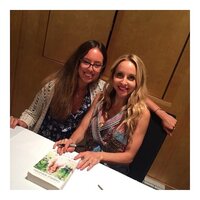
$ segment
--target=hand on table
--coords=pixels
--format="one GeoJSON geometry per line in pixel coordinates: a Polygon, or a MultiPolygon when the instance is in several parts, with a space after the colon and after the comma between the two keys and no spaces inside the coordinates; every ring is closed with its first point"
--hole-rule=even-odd
{"type": "Polygon", "coordinates": [[[10,118],[10,128],[14,128],[18,125],[25,128],[28,128],[28,125],[23,121],[19,119],[12,116],[10,118]]]}
{"type": "Polygon", "coordinates": [[[78,154],[78,155],[74,157],[75,160],[80,159],[81,159],[78,164],[77,167],[77,169],[83,170],[83,169],[87,168],[87,170],[89,170],[94,166],[99,163],[102,159],[102,152],[98,152],[84,151],[86,152],[82,152],[78,154]]]}

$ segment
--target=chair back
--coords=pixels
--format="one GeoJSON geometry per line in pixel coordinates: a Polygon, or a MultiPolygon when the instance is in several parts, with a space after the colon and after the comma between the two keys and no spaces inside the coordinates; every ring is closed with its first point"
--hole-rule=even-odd
{"type": "Polygon", "coordinates": [[[161,120],[155,113],[151,112],[151,115],[149,124],[146,135],[145,136],[142,144],[135,157],[133,161],[130,165],[130,169],[129,176],[130,177],[140,182],[142,182],[147,174],[160,149],[167,135],[162,126],[161,120]]]}

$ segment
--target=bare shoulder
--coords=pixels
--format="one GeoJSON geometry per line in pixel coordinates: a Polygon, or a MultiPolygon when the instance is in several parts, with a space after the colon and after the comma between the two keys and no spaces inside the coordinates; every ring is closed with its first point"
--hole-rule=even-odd
{"type": "Polygon", "coordinates": [[[142,117],[143,120],[149,120],[151,115],[149,109],[146,108],[143,112],[142,117]]]}
{"type": "Polygon", "coordinates": [[[138,122],[138,127],[139,127],[143,126],[141,127],[145,126],[145,127],[149,124],[150,118],[151,114],[150,116],[150,111],[147,109],[145,109],[142,114],[138,122]]]}

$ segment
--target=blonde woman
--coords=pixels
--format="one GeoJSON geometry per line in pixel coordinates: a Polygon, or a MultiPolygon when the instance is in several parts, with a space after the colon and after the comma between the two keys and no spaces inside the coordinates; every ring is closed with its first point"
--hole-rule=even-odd
{"type": "Polygon", "coordinates": [[[86,151],[79,153],[74,159],[81,159],[78,164],[77,168],[82,170],[86,168],[89,170],[96,164],[100,162],[112,168],[125,174],[128,174],[129,166],[141,145],[143,141],[149,123],[150,113],[145,102],[147,96],[145,68],[144,64],[138,56],[131,54],[127,55],[124,55],[117,59],[111,68],[111,73],[109,81],[104,90],[102,97],[100,97],[98,102],[95,106],[94,112],[86,115],[78,128],[69,139],[61,140],[55,143],[54,147],[58,147],[57,151],[61,154],[65,152],[74,150],[74,148],[68,146],[72,143],[77,144],[82,141],[87,132],[86,147],[86,151]],[[87,131],[87,126],[91,120],[89,128],[87,131]],[[62,143],[66,146],[61,146],[62,143]]]}

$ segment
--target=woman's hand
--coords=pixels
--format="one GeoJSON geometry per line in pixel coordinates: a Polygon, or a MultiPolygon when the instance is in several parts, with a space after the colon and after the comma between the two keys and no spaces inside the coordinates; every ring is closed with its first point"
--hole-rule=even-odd
{"type": "Polygon", "coordinates": [[[78,154],[78,155],[74,157],[75,160],[80,159],[81,159],[78,164],[77,167],[77,169],[83,170],[83,169],[87,168],[87,170],[90,170],[93,166],[97,164],[103,159],[102,154],[102,152],[97,152],[85,151],[87,152],[82,152],[78,154]]]}
{"type": "Polygon", "coordinates": [[[14,128],[18,125],[25,128],[28,128],[28,125],[23,121],[19,119],[12,116],[10,118],[10,128],[14,128]]]}
{"type": "Polygon", "coordinates": [[[171,136],[172,136],[172,132],[173,132],[176,126],[177,122],[177,120],[175,118],[164,111],[162,110],[158,110],[156,113],[162,120],[163,129],[171,136]]]}
{"type": "Polygon", "coordinates": [[[71,147],[70,144],[74,144],[73,140],[71,139],[64,139],[60,140],[56,142],[55,143],[53,146],[54,150],[57,146],[57,153],[60,155],[66,152],[73,152],[75,149],[75,147],[71,147]]]}

